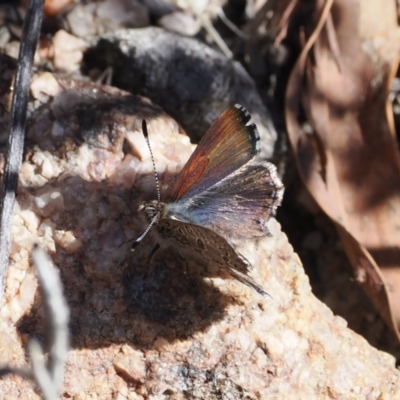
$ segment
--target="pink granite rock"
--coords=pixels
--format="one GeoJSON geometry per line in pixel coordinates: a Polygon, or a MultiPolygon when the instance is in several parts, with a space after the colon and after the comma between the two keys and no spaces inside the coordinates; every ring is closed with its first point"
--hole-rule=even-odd
{"type": "MultiPolygon", "coordinates": [[[[139,234],[146,225],[136,213],[137,201],[155,197],[155,185],[150,156],[141,132],[141,120],[146,117],[151,142],[163,189],[184,164],[194,148],[175,122],[149,101],[112,88],[85,83],[61,81],[48,74],[36,77],[36,110],[32,115],[27,137],[29,144],[22,169],[14,221],[11,261],[3,308],[0,315],[0,361],[16,366],[26,364],[23,349],[31,335],[43,340],[45,335],[40,297],[30,259],[33,244],[38,243],[48,250],[60,271],[71,313],[70,326],[72,345],[65,373],[64,398],[87,399],[389,399],[400,398],[400,375],[395,366],[393,357],[370,346],[364,339],[347,328],[344,319],[337,317],[313,295],[301,264],[276,220],[270,220],[271,237],[242,243],[238,249],[253,265],[251,275],[274,299],[266,299],[227,275],[206,273],[188,259],[189,271],[185,272],[174,254],[164,253],[150,269],[147,259],[155,243],[150,234],[134,254],[129,243],[121,244],[139,234]],[[39,79],[46,79],[47,84],[41,85],[39,79]]],[[[39,395],[32,384],[12,375],[0,380],[2,398],[38,399],[39,395]]]]}

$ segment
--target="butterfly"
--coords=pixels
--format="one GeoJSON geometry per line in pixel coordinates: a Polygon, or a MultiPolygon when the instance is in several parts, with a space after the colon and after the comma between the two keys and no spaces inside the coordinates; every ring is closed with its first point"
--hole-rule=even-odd
{"type": "MultiPolygon", "coordinates": [[[[270,295],[249,276],[250,263],[234,249],[232,242],[269,235],[266,224],[282,201],[284,187],[277,175],[276,167],[268,162],[255,162],[254,158],[260,150],[260,137],[255,125],[249,122],[251,118],[245,108],[240,105],[234,105],[226,110],[211,126],[202,138],[189,160],[167,190],[164,201],[161,201],[158,179],[155,171],[158,199],[139,203],[138,211],[143,213],[149,224],[144,233],[137,238],[133,247],[139,243],[151,229],[155,230],[160,238],[187,254],[199,256],[207,262],[211,263],[264,296],[270,295]]],[[[142,129],[151,153],[146,123],[143,119],[142,129]]]]}

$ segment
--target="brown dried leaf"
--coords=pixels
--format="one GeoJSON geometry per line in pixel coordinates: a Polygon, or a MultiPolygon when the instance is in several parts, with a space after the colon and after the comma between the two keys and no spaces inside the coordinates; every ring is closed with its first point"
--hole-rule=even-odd
{"type": "MultiPolygon", "coordinates": [[[[366,2],[338,0],[318,0],[313,19],[318,21],[317,26],[309,37],[289,79],[286,95],[286,121],[290,139],[303,181],[320,206],[335,223],[346,251],[356,272],[356,276],[386,321],[400,338],[400,163],[388,94],[390,83],[397,69],[398,59],[399,32],[395,2],[374,0],[366,2]],[[306,135],[298,120],[301,104],[313,129],[313,134],[306,135]]],[[[312,31],[311,27],[305,27],[306,32],[312,31]]]]}

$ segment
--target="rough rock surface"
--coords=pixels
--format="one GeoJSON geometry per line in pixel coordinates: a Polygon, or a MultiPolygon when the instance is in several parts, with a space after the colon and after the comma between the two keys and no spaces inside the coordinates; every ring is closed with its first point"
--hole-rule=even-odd
{"type": "MultiPolygon", "coordinates": [[[[138,235],[145,226],[136,213],[137,201],[155,197],[155,187],[150,156],[140,130],[142,118],[146,118],[157,168],[164,187],[185,162],[193,150],[188,138],[180,133],[178,124],[147,100],[109,87],[57,80],[47,73],[35,78],[31,88],[35,104],[28,132],[28,146],[22,168],[14,222],[11,261],[3,309],[0,314],[0,362],[15,365],[26,365],[24,348],[31,335],[44,342],[45,334],[40,295],[30,260],[32,245],[37,242],[47,249],[60,271],[71,313],[70,325],[72,345],[66,369],[63,397],[77,399],[389,399],[400,398],[400,373],[395,369],[393,357],[370,346],[364,339],[347,328],[345,322],[314,297],[301,264],[275,219],[270,222],[271,237],[244,243],[238,249],[253,264],[252,277],[272,295],[273,299],[265,299],[241,283],[222,275],[208,276],[184,271],[173,254],[165,254],[150,268],[146,259],[154,244],[150,234],[134,254],[130,252],[130,244],[123,242],[138,235]]],[[[39,395],[32,383],[12,376],[0,380],[0,392],[4,399],[38,399],[39,395]]]]}
{"type": "Polygon", "coordinates": [[[198,141],[212,122],[227,108],[236,103],[242,104],[251,114],[258,127],[262,140],[260,157],[266,159],[272,157],[277,134],[271,118],[258,93],[254,82],[240,63],[227,58],[220,53],[194,39],[154,27],[121,30],[105,35],[97,41],[97,45],[87,52],[85,59],[87,67],[97,69],[111,67],[113,71],[113,84],[132,93],[138,93],[148,97],[156,104],[160,106],[180,123],[190,137],[198,141]]]}

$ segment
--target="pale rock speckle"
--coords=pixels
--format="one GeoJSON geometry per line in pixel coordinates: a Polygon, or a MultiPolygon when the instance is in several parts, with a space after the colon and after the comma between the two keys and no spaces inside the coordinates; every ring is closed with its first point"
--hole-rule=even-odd
{"type": "Polygon", "coordinates": [[[64,30],[60,30],[53,36],[54,56],[54,65],[61,70],[70,72],[79,70],[83,57],[83,53],[88,47],[88,43],[84,40],[75,36],[70,34],[64,30]]]}

